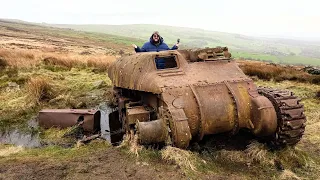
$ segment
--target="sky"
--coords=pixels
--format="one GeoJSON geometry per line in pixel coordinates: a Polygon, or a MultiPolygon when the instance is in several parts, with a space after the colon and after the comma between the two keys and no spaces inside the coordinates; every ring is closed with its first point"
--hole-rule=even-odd
{"type": "Polygon", "coordinates": [[[107,0],[10,0],[1,2],[0,13],[0,18],[11,19],[17,19],[31,22],[63,24],[155,24],[199,28],[209,30],[258,36],[273,37],[293,37],[311,39],[320,39],[320,1],[314,0],[266,0],[262,1],[256,0],[194,0],[190,1],[186,0],[117,0],[115,1],[107,0]]]}

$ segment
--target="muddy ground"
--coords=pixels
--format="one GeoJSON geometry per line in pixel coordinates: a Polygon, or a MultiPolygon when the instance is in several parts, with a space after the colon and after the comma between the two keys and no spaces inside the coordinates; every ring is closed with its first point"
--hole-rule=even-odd
{"type": "Polygon", "coordinates": [[[178,167],[173,165],[169,165],[165,163],[156,165],[138,161],[130,155],[126,155],[116,148],[112,147],[100,152],[94,153],[89,156],[75,158],[73,161],[65,161],[53,162],[42,160],[44,161],[36,161],[8,162],[0,166],[1,179],[187,179],[183,172],[178,167]]]}

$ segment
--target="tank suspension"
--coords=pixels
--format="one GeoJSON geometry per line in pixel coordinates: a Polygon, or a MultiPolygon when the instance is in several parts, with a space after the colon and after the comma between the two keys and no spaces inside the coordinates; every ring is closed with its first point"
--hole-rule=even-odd
{"type": "Polygon", "coordinates": [[[140,145],[141,144],[145,144],[162,143],[167,141],[168,137],[168,127],[166,123],[163,119],[157,119],[159,120],[155,120],[147,122],[137,122],[137,132],[140,145]]]}

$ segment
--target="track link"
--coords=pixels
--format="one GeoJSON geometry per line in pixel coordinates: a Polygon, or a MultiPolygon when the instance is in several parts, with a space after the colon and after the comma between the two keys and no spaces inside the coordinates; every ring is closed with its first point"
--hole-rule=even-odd
{"type": "Polygon", "coordinates": [[[277,119],[278,125],[277,129],[275,133],[271,138],[271,145],[277,147],[275,148],[280,148],[286,146],[286,145],[293,146],[299,142],[304,133],[305,129],[306,117],[304,114],[304,106],[300,102],[301,100],[294,95],[294,93],[287,90],[282,90],[274,89],[263,87],[258,87],[258,93],[268,98],[272,103],[275,108],[277,115],[277,119]]]}

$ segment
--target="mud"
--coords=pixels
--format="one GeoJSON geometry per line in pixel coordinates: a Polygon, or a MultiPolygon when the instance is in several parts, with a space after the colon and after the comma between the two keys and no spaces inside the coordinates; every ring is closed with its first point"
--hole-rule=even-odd
{"type": "Polygon", "coordinates": [[[71,161],[61,161],[57,162],[45,161],[29,161],[19,162],[11,161],[0,166],[0,178],[7,179],[188,179],[181,170],[175,166],[163,163],[151,164],[139,161],[131,156],[121,153],[117,148],[110,147],[104,151],[95,153],[90,156],[78,158],[71,161]]]}
{"type": "MultiPolygon", "coordinates": [[[[35,118],[27,122],[28,126],[28,130],[22,130],[18,129],[8,130],[4,132],[0,133],[0,144],[10,144],[18,146],[26,147],[31,148],[41,147],[43,144],[40,139],[38,131],[36,130],[38,127],[38,120],[35,118]]],[[[115,144],[113,145],[118,145],[121,139],[117,140],[116,144],[113,136],[112,140],[114,141],[112,142],[111,142],[111,138],[114,132],[111,132],[109,125],[109,114],[115,110],[106,104],[108,103],[102,103],[97,107],[96,107],[101,113],[100,123],[101,129],[101,136],[106,140],[111,143],[115,144]]]]}

